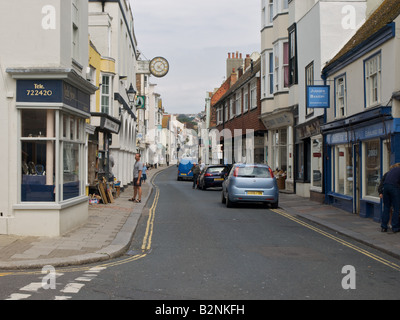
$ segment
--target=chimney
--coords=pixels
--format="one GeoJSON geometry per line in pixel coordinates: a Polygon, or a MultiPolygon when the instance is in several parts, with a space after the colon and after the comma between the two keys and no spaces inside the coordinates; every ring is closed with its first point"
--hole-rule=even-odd
{"type": "Polygon", "coordinates": [[[246,71],[251,65],[252,60],[249,54],[247,54],[245,60],[245,64],[244,71],[246,71]]]}
{"type": "MultiPolygon", "coordinates": [[[[242,54],[238,54],[240,53],[237,51],[236,52],[228,53],[228,57],[226,66],[226,70],[227,72],[226,77],[227,79],[231,76],[232,72],[233,69],[237,70],[241,67],[243,66],[243,61],[242,54]]],[[[237,77],[237,72],[236,75],[237,77]]]]}
{"type": "Polygon", "coordinates": [[[231,77],[231,81],[230,86],[232,86],[236,83],[238,79],[238,75],[235,70],[235,68],[232,69],[231,77]]]}

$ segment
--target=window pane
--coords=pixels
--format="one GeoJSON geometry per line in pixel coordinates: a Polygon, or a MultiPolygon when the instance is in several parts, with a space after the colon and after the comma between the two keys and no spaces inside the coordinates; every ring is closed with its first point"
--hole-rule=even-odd
{"type": "Polygon", "coordinates": [[[314,188],[315,187],[322,187],[322,138],[317,138],[319,139],[313,139],[312,142],[312,171],[313,175],[312,179],[314,188]]]}
{"type": "Polygon", "coordinates": [[[63,200],[67,200],[72,198],[77,197],[81,194],[80,185],[80,170],[79,161],[80,157],[79,144],[69,143],[63,143],[63,154],[63,200]]]}
{"type": "Polygon", "coordinates": [[[365,159],[365,174],[364,179],[365,191],[365,195],[370,196],[379,197],[378,191],[378,187],[380,182],[380,141],[378,140],[367,141],[364,145],[365,147],[364,155],[365,159]]]}
{"type": "Polygon", "coordinates": [[[55,202],[54,168],[54,141],[31,141],[27,142],[23,141],[21,144],[22,148],[22,164],[21,199],[22,202],[55,202]]]}
{"type": "Polygon", "coordinates": [[[54,116],[55,112],[51,110],[21,110],[21,137],[47,137],[45,136],[53,137],[55,136],[54,131],[54,127],[55,120],[54,116]],[[48,128],[50,128],[52,132],[47,133],[47,124],[48,120],[52,126],[48,128]],[[49,112],[49,120],[46,118],[49,112]]]}

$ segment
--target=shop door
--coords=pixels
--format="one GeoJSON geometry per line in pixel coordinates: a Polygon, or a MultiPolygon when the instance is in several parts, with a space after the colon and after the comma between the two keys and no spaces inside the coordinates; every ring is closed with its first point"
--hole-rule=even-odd
{"type": "Polygon", "coordinates": [[[360,194],[361,190],[360,186],[361,182],[361,172],[360,145],[358,144],[354,144],[353,147],[353,169],[354,167],[353,174],[353,213],[355,214],[359,214],[360,212],[360,199],[361,195],[360,194]]]}

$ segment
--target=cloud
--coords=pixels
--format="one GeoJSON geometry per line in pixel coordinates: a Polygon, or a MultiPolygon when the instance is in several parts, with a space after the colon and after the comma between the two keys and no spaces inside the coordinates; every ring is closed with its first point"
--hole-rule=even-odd
{"type": "Polygon", "coordinates": [[[204,110],[206,92],[220,86],[226,73],[226,60],[228,52],[234,52],[238,51],[244,54],[260,51],[261,44],[260,27],[261,13],[259,0],[131,0],[132,7],[135,23],[135,32],[139,49],[148,60],[156,56],[164,56],[169,60],[171,67],[169,74],[164,78],[151,78],[151,82],[158,84],[157,92],[161,94],[166,111],[172,113],[190,113],[204,110]]]}

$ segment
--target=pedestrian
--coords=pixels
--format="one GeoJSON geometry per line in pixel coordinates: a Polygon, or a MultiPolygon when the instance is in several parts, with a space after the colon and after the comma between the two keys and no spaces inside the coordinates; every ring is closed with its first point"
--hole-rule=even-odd
{"type": "Polygon", "coordinates": [[[145,183],[147,179],[147,172],[146,174],[147,170],[147,165],[145,164],[143,165],[142,178],[142,182],[145,183]]]}
{"type": "MultiPolygon", "coordinates": [[[[387,173],[394,168],[399,167],[400,167],[400,163],[398,163],[391,166],[390,165],[389,171],[384,174],[378,187],[378,191],[380,199],[383,199],[383,195],[384,183],[387,173]]],[[[391,206],[390,211],[389,226],[391,223],[392,216],[393,210],[393,206],[392,208],[391,206]]]]}
{"type": "Polygon", "coordinates": [[[392,220],[392,230],[395,234],[400,231],[399,219],[400,201],[400,167],[398,166],[393,168],[385,175],[383,183],[383,199],[384,209],[382,214],[381,229],[382,232],[387,232],[390,217],[390,213],[391,207],[393,207],[392,220]]]}
{"type": "Polygon", "coordinates": [[[197,182],[200,172],[200,166],[196,165],[196,163],[193,163],[193,167],[190,169],[189,174],[192,172],[193,172],[193,185],[192,189],[196,189],[194,188],[197,187],[197,182]]]}
{"type": "Polygon", "coordinates": [[[128,200],[136,203],[140,203],[141,201],[142,194],[141,183],[143,168],[143,164],[140,159],[141,155],[138,153],[136,153],[135,158],[136,161],[134,167],[134,193],[133,198],[132,198],[128,200]],[[136,199],[136,196],[138,196],[138,199],[136,199]]]}

